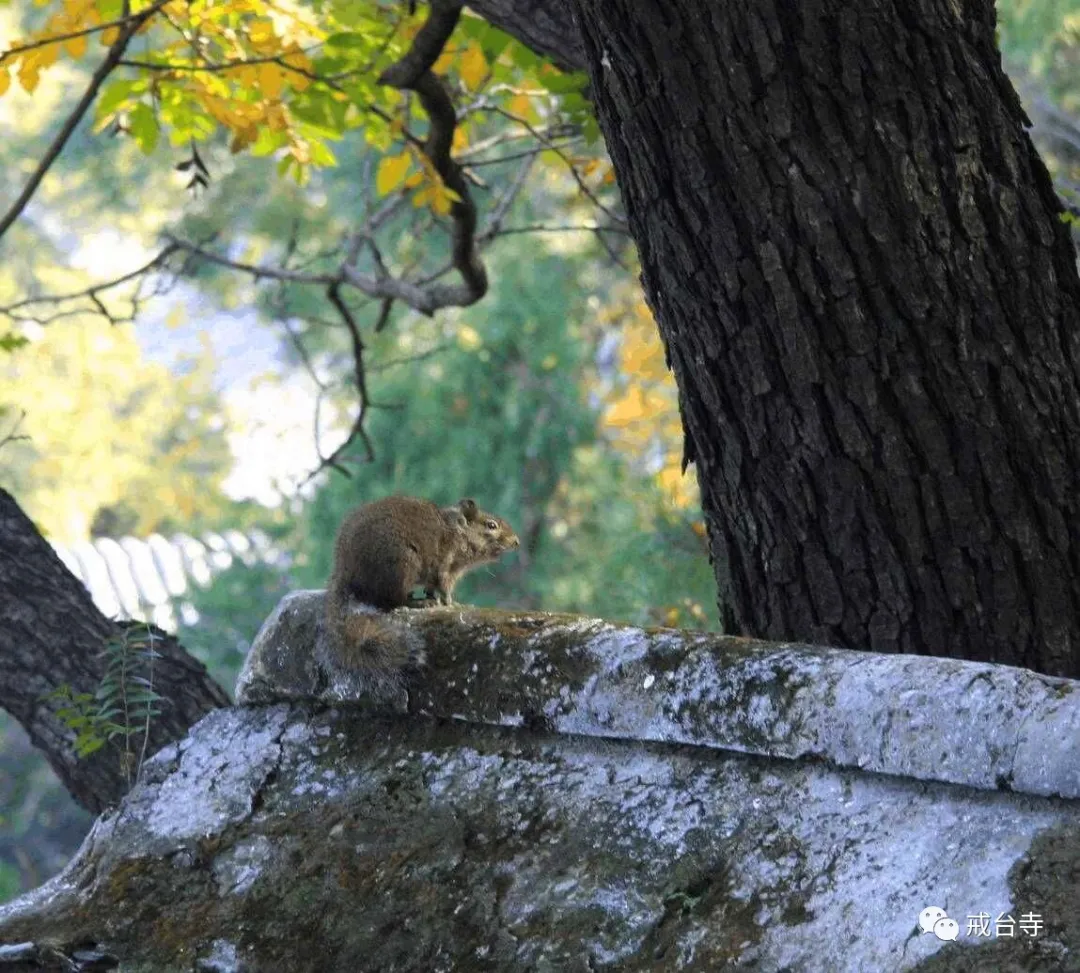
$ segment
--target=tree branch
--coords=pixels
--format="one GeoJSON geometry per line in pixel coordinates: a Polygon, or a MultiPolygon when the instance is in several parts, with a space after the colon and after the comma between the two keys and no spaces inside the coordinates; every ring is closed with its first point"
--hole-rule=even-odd
{"type": "MultiPolygon", "coordinates": [[[[462,278],[463,286],[439,285],[424,306],[405,301],[423,313],[430,313],[438,307],[450,305],[467,306],[481,299],[486,292],[488,284],[486,271],[476,252],[475,239],[477,212],[461,168],[450,155],[457,119],[453,104],[441,81],[431,70],[456,26],[461,12],[461,0],[432,0],[430,15],[404,56],[380,75],[379,82],[399,89],[415,91],[429,119],[429,131],[422,150],[444,183],[458,198],[451,202],[452,238],[452,262],[462,278]]],[[[394,297],[399,295],[387,293],[379,296],[394,297]]]]}
{"type": "MultiPolygon", "coordinates": [[[[358,437],[362,442],[368,462],[374,459],[374,448],[364,427],[364,423],[370,403],[367,388],[364,357],[364,347],[359,326],[351,310],[342,297],[339,283],[333,283],[327,289],[327,297],[337,311],[349,332],[352,343],[352,353],[359,405],[357,414],[346,437],[329,456],[323,457],[320,453],[318,466],[312,470],[300,485],[304,485],[325,468],[332,467],[347,476],[351,476],[350,471],[341,462],[342,455],[358,437]]],[[[389,314],[392,301],[386,300],[381,308],[376,330],[380,330],[389,314]]]]}
{"type": "MultiPolygon", "coordinates": [[[[57,313],[43,320],[35,315],[16,313],[22,309],[44,304],[53,304],[60,305],[80,299],[88,299],[94,303],[96,310],[112,323],[117,323],[121,320],[108,311],[98,295],[131,281],[142,278],[151,271],[159,268],[175,253],[181,248],[178,244],[170,243],[148,262],[135,270],[108,281],[77,291],[61,294],[50,294],[28,298],[0,307],[0,314],[16,321],[32,320],[45,324],[57,319],[81,312],[79,308],[57,313]]],[[[133,298],[133,304],[138,305],[140,298],[133,298]]]]}

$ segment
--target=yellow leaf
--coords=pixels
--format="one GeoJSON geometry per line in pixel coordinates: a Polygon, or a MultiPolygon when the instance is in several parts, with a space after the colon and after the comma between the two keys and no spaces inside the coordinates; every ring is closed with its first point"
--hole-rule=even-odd
{"type": "Polygon", "coordinates": [[[468,148],[469,142],[469,138],[467,130],[461,125],[455,126],[452,143],[452,151],[455,155],[464,151],[468,148]]]}
{"type": "Polygon", "coordinates": [[[648,417],[645,407],[644,396],[639,387],[631,386],[626,392],[624,397],[610,406],[604,418],[607,425],[617,428],[623,428],[638,422],[648,417]]]}
{"type": "Polygon", "coordinates": [[[0,68],[0,96],[2,96],[8,89],[10,85],[10,75],[7,68],[0,68]]]}
{"type": "Polygon", "coordinates": [[[241,85],[245,87],[254,89],[260,83],[262,68],[267,67],[274,67],[271,65],[240,65],[230,68],[221,74],[236,80],[241,85]]]}
{"type": "Polygon", "coordinates": [[[287,109],[280,102],[276,102],[268,107],[266,113],[266,119],[269,129],[274,132],[280,132],[285,130],[289,127],[290,119],[287,109]]]}
{"type": "Polygon", "coordinates": [[[284,74],[279,67],[271,63],[264,63],[258,66],[258,86],[261,94],[272,100],[278,100],[283,90],[285,82],[284,74]]]}
{"type": "Polygon", "coordinates": [[[480,45],[475,41],[470,41],[460,58],[459,73],[462,80],[468,90],[473,91],[478,89],[488,74],[488,66],[480,45]]]}
{"type": "Polygon", "coordinates": [[[378,193],[383,196],[388,195],[403,185],[410,166],[410,157],[406,154],[384,157],[379,164],[376,175],[376,188],[378,193]]]}
{"type": "Polygon", "coordinates": [[[110,47],[115,43],[119,36],[120,32],[119,27],[111,26],[102,31],[101,36],[101,42],[102,46],[110,47]]]}
{"type": "Polygon", "coordinates": [[[456,49],[450,48],[446,48],[436,61],[432,67],[434,73],[442,75],[453,65],[457,54],[456,49]]]}
{"type": "Polygon", "coordinates": [[[252,22],[248,30],[248,39],[253,49],[261,53],[270,53],[277,51],[280,47],[273,22],[268,19],[262,19],[252,22]]]}
{"type": "Polygon", "coordinates": [[[431,202],[433,210],[440,215],[448,215],[451,209],[451,201],[445,187],[440,183],[432,187],[431,193],[432,197],[431,202]]]}
{"type": "Polygon", "coordinates": [[[38,84],[40,76],[40,67],[39,63],[24,56],[18,72],[19,81],[24,90],[31,93],[35,90],[38,84]]]}
{"type": "Polygon", "coordinates": [[[532,113],[532,105],[529,96],[523,94],[519,94],[511,98],[509,104],[508,109],[513,115],[528,121],[532,113]]]}
{"type": "Polygon", "coordinates": [[[86,53],[87,47],[87,35],[82,35],[77,37],[71,38],[64,42],[65,49],[70,56],[75,59],[79,59],[86,53]]]}
{"type": "Polygon", "coordinates": [[[299,91],[303,90],[311,83],[302,71],[309,75],[316,72],[312,60],[295,44],[290,46],[288,52],[283,59],[283,63],[296,70],[291,73],[293,87],[299,91]]]}
{"type": "Polygon", "coordinates": [[[235,130],[233,138],[230,144],[230,151],[234,154],[241,152],[252,144],[256,139],[258,135],[258,129],[254,126],[235,130]]]}

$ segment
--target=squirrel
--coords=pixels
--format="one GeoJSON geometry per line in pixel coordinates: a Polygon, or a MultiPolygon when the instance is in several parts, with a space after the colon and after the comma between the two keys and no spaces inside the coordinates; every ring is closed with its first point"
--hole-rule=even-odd
{"type": "Polygon", "coordinates": [[[423,652],[412,650],[403,633],[384,617],[355,610],[358,602],[386,612],[404,606],[417,607],[433,604],[453,605],[453,587],[467,571],[498,559],[501,554],[519,546],[519,539],[506,520],[479,509],[473,499],[462,499],[455,505],[441,508],[431,501],[405,496],[391,496],[357,507],[342,522],[336,539],[333,567],[325,598],[325,620],[332,652],[346,668],[393,673],[403,668],[423,665],[423,652]],[[424,588],[425,598],[413,598],[413,589],[424,588]]]}

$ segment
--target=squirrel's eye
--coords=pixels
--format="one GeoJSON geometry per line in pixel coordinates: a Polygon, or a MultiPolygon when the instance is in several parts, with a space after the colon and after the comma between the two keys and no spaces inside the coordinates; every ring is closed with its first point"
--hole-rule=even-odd
{"type": "Polygon", "coordinates": [[[486,527],[491,530],[496,529],[498,525],[495,521],[491,520],[486,522],[486,527]]]}

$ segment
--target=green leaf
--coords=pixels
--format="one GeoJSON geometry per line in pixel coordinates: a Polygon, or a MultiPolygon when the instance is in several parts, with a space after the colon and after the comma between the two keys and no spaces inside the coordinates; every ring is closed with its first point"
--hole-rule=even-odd
{"type": "Polygon", "coordinates": [[[588,76],[585,72],[560,73],[546,72],[538,72],[537,79],[546,90],[556,94],[580,93],[588,85],[588,76]]]}
{"type": "Polygon", "coordinates": [[[328,91],[307,92],[293,101],[290,107],[294,116],[311,127],[310,134],[336,138],[342,137],[345,127],[348,102],[340,102],[333,98],[328,91]]]}
{"type": "Polygon", "coordinates": [[[313,140],[309,142],[311,161],[314,165],[324,166],[337,166],[337,160],[331,149],[324,142],[317,140],[313,140]]]}
{"type": "Polygon", "coordinates": [[[349,50],[361,50],[366,51],[371,45],[369,40],[364,34],[351,32],[343,32],[330,35],[323,43],[328,47],[349,50]]]}
{"type": "Polygon", "coordinates": [[[111,115],[141,86],[141,82],[137,80],[120,79],[112,82],[104,88],[97,102],[96,115],[97,119],[101,120],[111,115]]]}
{"type": "Polygon", "coordinates": [[[299,166],[294,156],[290,155],[285,155],[278,163],[277,169],[280,176],[285,176],[294,165],[299,166]]]}
{"type": "Polygon", "coordinates": [[[129,116],[129,126],[132,136],[143,152],[148,155],[153,152],[158,140],[159,132],[157,120],[152,109],[144,103],[139,103],[132,110],[129,116]]]}
{"type": "Polygon", "coordinates": [[[543,64],[547,63],[535,53],[524,45],[518,42],[514,42],[509,48],[510,54],[514,64],[526,71],[531,72],[537,71],[543,64]]]}
{"type": "Polygon", "coordinates": [[[30,340],[24,336],[10,332],[0,336],[0,351],[7,352],[12,352],[28,344],[30,340]]]}
{"type": "Polygon", "coordinates": [[[510,35],[484,21],[478,21],[482,25],[473,35],[480,44],[481,48],[489,62],[495,61],[499,56],[514,40],[510,35]]]}
{"type": "Polygon", "coordinates": [[[371,27],[371,18],[368,13],[366,6],[353,0],[335,0],[332,6],[334,19],[343,25],[351,27],[371,27]]]}
{"type": "Polygon", "coordinates": [[[249,150],[252,155],[257,157],[270,155],[288,143],[288,134],[284,132],[275,132],[265,127],[260,129],[258,137],[249,150]]]}
{"type": "Polygon", "coordinates": [[[100,737],[92,737],[75,744],[76,755],[81,758],[89,756],[104,746],[106,741],[100,737]]]}

